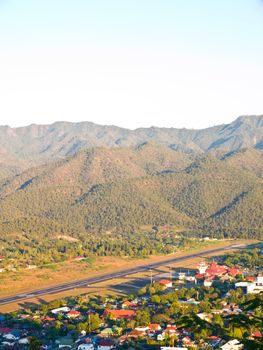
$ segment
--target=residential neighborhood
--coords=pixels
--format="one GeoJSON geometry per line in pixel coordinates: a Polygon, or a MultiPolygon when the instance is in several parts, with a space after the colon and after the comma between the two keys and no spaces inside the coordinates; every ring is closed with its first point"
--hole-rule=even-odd
{"type": "Polygon", "coordinates": [[[245,273],[243,266],[228,266],[223,262],[211,260],[198,263],[195,269],[184,272],[175,268],[169,272],[170,279],[159,273],[154,274],[152,281],[141,288],[135,293],[128,295],[91,296],[86,294],[54,301],[30,307],[25,304],[23,308],[15,312],[7,314],[0,314],[0,349],[31,349],[54,350],[58,349],[89,350],[134,349],[210,349],[234,350],[249,349],[247,343],[252,342],[255,349],[260,349],[259,345],[262,339],[263,326],[262,319],[262,271],[257,270],[252,276],[252,270],[245,273]],[[239,318],[248,320],[248,324],[239,326],[233,321],[239,318]],[[211,285],[206,285],[206,281],[210,281],[211,285]],[[252,285],[256,286],[253,290],[252,285]]]}

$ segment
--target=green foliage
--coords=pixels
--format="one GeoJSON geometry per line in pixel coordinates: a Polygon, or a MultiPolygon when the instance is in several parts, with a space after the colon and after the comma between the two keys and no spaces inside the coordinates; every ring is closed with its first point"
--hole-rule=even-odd
{"type": "Polygon", "coordinates": [[[34,337],[33,336],[30,340],[29,345],[29,350],[40,350],[41,348],[42,343],[38,338],[34,337]]]}
{"type": "Polygon", "coordinates": [[[150,314],[149,310],[145,309],[143,310],[141,310],[137,311],[135,318],[138,326],[146,326],[150,324],[150,314]]]}

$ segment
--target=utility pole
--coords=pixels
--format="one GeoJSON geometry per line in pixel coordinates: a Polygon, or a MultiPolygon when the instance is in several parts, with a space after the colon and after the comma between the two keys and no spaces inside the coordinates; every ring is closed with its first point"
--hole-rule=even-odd
{"type": "Polygon", "coordinates": [[[151,286],[153,283],[153,278],[152,273],[152,269],[150,269],[150,276],[151,286]]]}

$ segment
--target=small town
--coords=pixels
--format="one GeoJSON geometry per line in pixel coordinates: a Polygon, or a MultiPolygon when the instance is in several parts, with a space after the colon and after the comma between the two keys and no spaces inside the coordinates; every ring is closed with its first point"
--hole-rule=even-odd
{"type": "Polygon", "coordinates": [[[119,296],[81,295],[39,304],[34,307],[25,305],[20,310],[6,314],[0,313],[0,349],[36,349],[48,350],[65,349],[82,350],[141,349],[186,350],[203,349],[239,350],[244,349],[262,349],[263,316],[262,303],[263,286],[262,261],[262,250],[255,249],[231,255],[224,260],[220,259],[200,262],[195,269],[173,269],[165,273],[154,273],[149,283],[139,289],[136,293],[119,296]],[[247,269],[248,261],[251,267],[247,269]],[[238,260],[239,264],[234,263],[238,260]]]}
{"type": "Polygon", "coordinates": [[[263,27],[263,0],[0,0],[0,340],[0,350],[263,350],[263,27]]]}

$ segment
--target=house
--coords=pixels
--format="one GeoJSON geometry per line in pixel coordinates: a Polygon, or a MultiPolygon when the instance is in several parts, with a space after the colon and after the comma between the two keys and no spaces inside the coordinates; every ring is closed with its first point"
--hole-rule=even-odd
{"type": "Polygon", "coordinates": [[[157,331],[161,330],[161,328],[160,324],[149,324],[149,330],[153,331],[157,331]]]}
{"type": "Polygon", "coordinates": [[[241,344],[239,342],[237,339],[232,339],[234,340],[231,340],[226,343],[219,348],[222,350],[240,350],[244,348],[245,347],[241,344]]]}
{"type": "Polygon", "coordinates": [[[124,301],[121,305],[122,309],[126,309],[130,308],[132,303],[129,301],[128,300],[124,301]]]}
{"type": "Polygon", "coordinates": [[[72,310],[68,312],[67,315],[68,318],[74,318],[74,319],[79,317],[81,314],[80,312],[75,310],[72,310]]]}
{"type": "Polygon", "coordinates": [[[59,339],[55,341],[58,345],[59,349],[71,349],[76,346],[75,345],[75,344],[72,338],[67,336],[63,336],[65,337],[60,337],[59,339]]]}
{"type": "Polygon", "coordinates": [[[24,345],[28,345],[29,343],[29,339],[27,338],[21,338],[18,342],[19,344],[24,345]]]}
{"type": "Polygon", "coordinates": [[[149,327],[145,326],[147,327],[141,326],[139,326],[134,329],[140,331],[141,331],[145,333],[147,333],[145,332],[149,330],[149,327]]]}
{"type": "Polygon", "coordinates": [[[105,309],[104,314],[103,312],[103,317],[111,317],[116,320],[119,319],[131,319],[135,316],[136,312],[133,310],[117,310],[105,309]]]}
{"type": "Polygon", "coordinates": [[[159,284],[166,288],[168,288],[172,287],[172,281],[170,280],[162,279],[158,281],[159,284]]]}
{"type": "Polygon", "coordinates": [[[170,335],[175,334],[177,332],[177,328],[175,326],[167,325],[167,327],[165,331],[164,332],[168,333],[170,335]]]}
{"type": "Polygon", "coordinates": [[[211,320],[211,318],[209,314],[205,313],[198,313],[197,316],[202,320],[206,320],[204,321],[210,322],[211,320]]]}
{"type": "Polygon", "coordinates": [[[52,322],[56,320],[56,318],[48,317],[50,316],[46,316],[42,318],[43,322],[52,322]]]}
{"type": "Polygon", "coordinates": [[[56,314],[54,315],[66,313],[70,311],[70,308],[68,307],[62,307],[60,308],[59,308],[51,310],[51,313],[56,314]]]}
{"type": "Polygon", "coordinates": [[[3,335],[3,338],[7,339],[5,340],[15,341],[19,340],[21,338],[21,334],[20,331],[16,330],[12,330],[12,331],[3,335]]]}
{"type": "Polygon", "coordinates": [[[144,337],[146,333],[144,330],[133,329],[135,330],[133,330],[129,333],[128,337],[133,338],[135,338],[144,337]]]}
{"type": "Polygon", "coordinates": [[[259,331],[257,331],[253,333],[250,335],[254,338],[257,338],[260,337],[258,338],[262,337],[262,333],[259,331]]]}
{"type": "Polygon", "coordinates": [[[211,278],[210,279],[206,278],[203,283],[204,287],[211,287],[213,282],[211,278]]]}
{"type": "Polygon", "coordinates": [[[261,292],[263,292],[263,276],[257,276],[255,282],[241,282],[235,283],[235,288],[241,288],[244,292],[246,294],[258,294],[261,292]]]}
{"type": "Polygon", "coordinates": [[[93,350],[95,349],[93,344],[91,343],[89,344],[82,344],[78,346],[77,350],[93,350]]]}
{"type": "Polygon", "coordinates": [[[183,336],[182,342],[185,344],[190,345],[191,342],[192,344],[192,341],[190,337],[189,336],[185,336],[184,338],[183,336]]]}
{"type": "Polygon", "coordinates": [[[213,261],[207,269],[206,268],[205,275],[210,276],[221,276],[227,273],[228,269],[226,266],[218,265],[215,261],[214,263],[213,261]]]}
{"type": "Polygon", "coordinates": [[[175,326],[167,325],[167,327],[163,332],[158,334],[157,336],[157,340],[159,341],[163,341],[166,338],[167,334],[171,336],[177,335],[178,333],[177,328],[175,326]]]}
{"type": "Polygon", "coordinates": [[[11,328],[5,327],[0,327],[0,335],[2,335],[2,336],[11,332],[13,330],[11,328]]]}
{"type": "Polygon", "coordinates": [[[102,340],[98,342],[97,350],[110,350],[114,348],[115,346],[114,342],[113,342],[109,340],[102,340]]]}
{"type": "Polygon", "coordinates": [[[138,305],[137,303],[128,301],[124,301],[121,306],[122,306],[122,309],[136,308],[138,305]]]}

